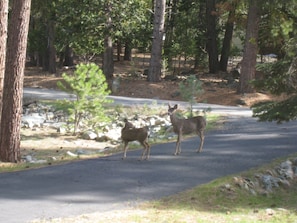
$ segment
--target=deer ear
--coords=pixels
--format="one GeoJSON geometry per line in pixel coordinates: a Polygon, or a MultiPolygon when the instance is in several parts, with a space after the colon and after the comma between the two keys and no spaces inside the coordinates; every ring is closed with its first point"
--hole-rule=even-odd
{"type": "Polygon", "coordinates": [[[178,105],[176,103],[174,106],[174,109],[177,109],[178,107],[178,105]]]}
{"type": "Polygon", "coordinates": [[[168,108],[170,108],[171,107],[169,101],[168,104],[168,108]]]}

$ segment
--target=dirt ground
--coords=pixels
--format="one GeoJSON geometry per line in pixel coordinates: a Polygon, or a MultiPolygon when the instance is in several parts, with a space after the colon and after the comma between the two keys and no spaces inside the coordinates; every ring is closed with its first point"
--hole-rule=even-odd
{"type": "MultiPolygon", "coordinates": [[[[162,99],[171,100],[183,100],[179,91],[179,83],[187,76],[179,76],[176,81],[162,79],[162,81],[157,83],[151,83],[147,81],[142,69],[135,69],[135,66],[129,62],[120,61],[115,63],[115,75],[120,81],[120,86],[117,91],[112,93],[112,95],[133,97],[162,99]]],[[[228,85],[226,80],[223,78],[218,78],[213,75],[204,74],[196,76],[203,82],[204,92],[201,97],[197,99],[197,102],[201,102],[205,103],[238,106],[236,105],[245,106],[250,106],[256,102],[272,99],[272,96],[266,93],[256,93],[241,95],[236,93],[236,84],[228,85]]],[[[33,87],[53,89],[57,89],[56,82],[63,79],[54,75],[48,74],[37,68],[27,68],[25,73],[24,86],[27,87],[33,87]]],[[[60,74],[64,72],[71,72],[73,71],[64,69],[58,71],[60,74]]]]}

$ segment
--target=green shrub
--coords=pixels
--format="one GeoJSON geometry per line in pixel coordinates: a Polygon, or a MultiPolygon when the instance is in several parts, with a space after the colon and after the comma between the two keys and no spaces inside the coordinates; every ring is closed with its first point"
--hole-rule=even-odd
{"type": "Polygon", "coordinates": [[[204,91],[202,87],[202,82],[198,79],[197,79],[195,75],[190,75],[186,80],[185,82],[180,83],[179,87],[181,94],[182,98],[190,103],[190,115],[192,118],[193,114],[193,106],[195,102],[196,104],[197,99],[204,91]]]}
{"type": "Polygon", "coordinates": [[[109,121],[108,117],[105,113],[104,104],[112,102],[105,97],[111,92],[108,89],[108,87],[105,76],[97,65],[93,63],[87,64],[81,64],[77,65],[74,74],[69,74],[63,73],[62,76],[65,81],[69,86],[67,88],[62,82],[58,82],[58,86],[59,88],[75,95],[76,96],[75,100],[65,100],[65,103],[69,103],[69,108],[70,122],[73,123],[74,127],[73,133],[76,134],[79,128],[84,126],[89,127],[89,126],[96,127],[101,122],[105,122],[109,121]]]}

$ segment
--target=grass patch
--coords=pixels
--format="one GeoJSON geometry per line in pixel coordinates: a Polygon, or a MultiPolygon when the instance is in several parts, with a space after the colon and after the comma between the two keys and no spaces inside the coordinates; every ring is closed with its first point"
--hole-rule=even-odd
{"type": "Polygon", "coordinates": [[[245,172],[220,178],[211,182],[163,199],[145,204],[141,208],[141,209],[154,211],[156,215],[162,214],[161,221],[154,222],[166,222],[170,220],[172,216],[175,216],[171,222],[210,222],[243,222],[297,222],[297,208],[296,204],[297,196],[297,183],[296,179],[291,181],[291,186],[284,188],[276,188],[272,193],[264,195],[254,195],[247,190],[238,186],[234,182],[234,177],[239,176],[246,177],[253,176],[257,173],[272,169],[281,162],[294,157],[296,158],[297,154],[293,154],[292,156],[284,157],[262,166],[258,168],[254,168],[245,172]],[[230,185],[230,189],[226,190],[225,185],[230,185]]]}

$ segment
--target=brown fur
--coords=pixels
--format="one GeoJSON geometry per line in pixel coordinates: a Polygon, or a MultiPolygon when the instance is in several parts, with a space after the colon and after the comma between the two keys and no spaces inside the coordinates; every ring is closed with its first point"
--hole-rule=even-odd
{"type": "Polygon", "coordinates": [[[143,160],[145,156],[146,161],[147,160],[149,159],[150,151],[150,146],[148,143],[148,134],[149,130],[148,127],[139,128],[135,128],[134,125],[126,120],[125,121],[125,125],[121,132],[121,137],[124,143],[124,150],[123,159],[127,158],[126,157],[126,153],[128,149],[128,143],[132,141],[138,141],[144,148],[142,155],[140,159],[143,160]]]}
{"type": "Polygon", "coordinates": [[[182,118],[178,118],[175,113],[176,110],[178,106],[176,105],[172,107],[168,104],[168,115],[170,115],[170,119],[173,126],[174,131],[178,136],[176,144],[176,147],[174,155],[177,155],[181,153],[181,149],[180,147],[182,136],[183,134],[187,134],[196,133],[200,138],[200,145],[198,149],[197,148],[197,152],[201,152],[203,147],[204,141],[204,131],[206,127],[206,121],[204,117],[202,116],[197,116],[187,119],[182,118]]]}

